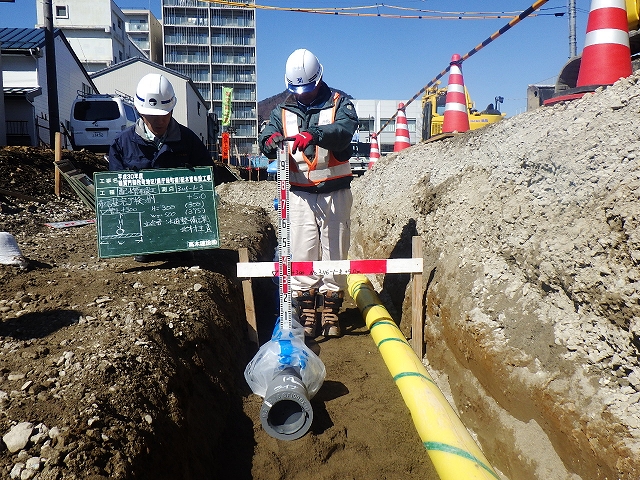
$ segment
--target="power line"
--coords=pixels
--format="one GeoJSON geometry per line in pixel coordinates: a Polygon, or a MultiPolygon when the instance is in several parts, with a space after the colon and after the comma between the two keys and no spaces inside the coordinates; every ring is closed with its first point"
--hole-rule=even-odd
{"type": "Polygon", "coordinates": [[[477,12],[455,12],[419,9],[389,5],[383,3],[365,6],[339,7],[303,8],[297,7],[280,7],[242,2],[230,0],[202,0],[208,2],[228,6],[249,9],[255,9],[319,14],[328,15],[337,15],[357,17],[376,17],[404,19],[447,20],[476,20],[499,19],[512,19],[517,17],[520,12],[485,12],[481,11],[477,12]],[[408,11],[419,13],[418,15],[404,15],[398,14],[380,13],[380,9],[384,9],[408,11]],[[373,13],[364,13],[356,12],[356,10],[373,10],[377,10],[373,13]]]}

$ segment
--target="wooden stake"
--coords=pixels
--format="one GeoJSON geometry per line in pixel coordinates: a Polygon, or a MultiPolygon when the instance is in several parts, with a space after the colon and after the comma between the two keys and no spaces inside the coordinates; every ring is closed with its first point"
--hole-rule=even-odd
{"type": "MultiPolygon", "coordinates": [[[[258,336],[254,301],[252,289],[252,282],[251,278],[242,280],[242,284],[245,307],[246,317],[248,325],[248,332],[249,340],[255,343],[258,347],[260,346],[258,336]]],[[[247,248],[241,248],[238,250],[239,256],[239,261],[242,263],[249,263],[248,252],[247,248]]]]}
{"type": "Polygon", "coordinates": [[[57,197],[60,197],[61,185],[61,176],[60,171],[58,167],[58,163],[62,160],[61,136],[61,132],[55,132],[55,167],[55,188],[54,192],[57,197]]]}
{"type": "MultiPolygon", "coordinates": [[[[422,359],[423,355],[424,339],[424,327],[422,299],[422,273],[412,273],[412,325],[411,346],[418,357],[422,359]]],[[[422,239],[419,235],[412,238],[412,258],[422,258],[422,239]]]]}

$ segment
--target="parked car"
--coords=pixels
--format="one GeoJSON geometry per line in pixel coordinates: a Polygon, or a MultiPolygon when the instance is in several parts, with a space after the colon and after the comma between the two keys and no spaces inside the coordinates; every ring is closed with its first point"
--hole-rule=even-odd
{"type": "Polygon", "coordinates": [[[118,92],[114,94],[84,94],[80,93],[73,103],[72,108],[70,124],[72,139],[72,146],[76,149],[84,148],[93,152],[106,153],[116,136],[122,131],[136,122],[139,116],[133,104],[132,98],[118,92]]]}

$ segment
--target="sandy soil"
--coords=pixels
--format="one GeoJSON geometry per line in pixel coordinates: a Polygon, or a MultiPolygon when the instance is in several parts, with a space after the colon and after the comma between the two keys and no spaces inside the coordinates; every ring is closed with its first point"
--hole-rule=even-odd
{"type": "MultiPolygon", "coordinates": [[[[238,248],[248,248],[251,260],[269,260],[273,255],[275,236],[265,209],[222,201],[219,213],[222,248],[197,252],[193,262],[160,262],[140,265],[131,258],[99,259],[94,225],[56,229],[44,226],[46,222],[92,219],[92,213],[65,183],[59,200],[53,194],[53,152],[38,149],[8,148],[0,150],[0,230],[12,233],[29,264],[26,269],[0,264],[0,435],[6,435],[17,425],[28,421],[29,441],[12,452],[2,443],[0,477],[51,479],[216,479],[220,478],[257,479],[437,478],[399,394],[353,302],[347,301],[341,316],[346,336],[325,342],[321,337],[313,347],[327,365],[326,383],[312,401],[315,417],[310,433],[296,442],[277,441],[263,431],[258,414],[262,399],[249,391],[242,372],[257,348],[247,341],[241,285],[235,274],[238,248]]],[[[268,279],[253,281],[262,342],[268,340],[275,317],[274,284],[268,279]]],[[[105,168],[99,158],[88,154],[65,152],[65,156],[88,173],[105,168]]]]}

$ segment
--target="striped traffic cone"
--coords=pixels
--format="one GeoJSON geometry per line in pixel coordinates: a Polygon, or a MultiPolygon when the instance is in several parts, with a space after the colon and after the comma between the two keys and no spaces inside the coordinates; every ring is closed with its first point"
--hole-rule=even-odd
{"type": "Polygon", "coordinates": [[[370,145],[370,152],[369,157],[368,170],[373,169],[375,162],[380,158],[380,154],[377,141],[377,136],[374,132],[371,136],[370,145]]]}
{"type": "Polygon", "coordinates": [[[630,76],[632,72],[627,15],[625,0],[592,0],[588,19],[586,35],[577,82],[577,88],[592,85],[609,85],[621,78],[630,76]]]}
{"type": "Polygon", "coordinates": [[[451,59],[447,92],[442,131],[443,133],[458,132],[467,132],[470,128],[463,77],[461,67],[461,56],[458,54],[454,54],[451,59]]]}
{"type": "Polygon", "coordinates": [[[410,147],[410,136],[408,128],[407,121],[404,109],[404,103],[399,103],[396,119],[395,135],[394,152],[398,152],[406,148],[410,147]]]}

